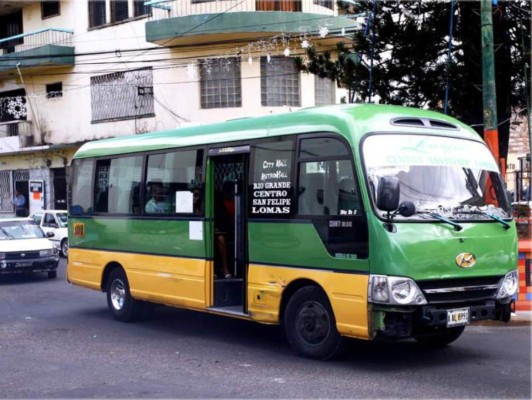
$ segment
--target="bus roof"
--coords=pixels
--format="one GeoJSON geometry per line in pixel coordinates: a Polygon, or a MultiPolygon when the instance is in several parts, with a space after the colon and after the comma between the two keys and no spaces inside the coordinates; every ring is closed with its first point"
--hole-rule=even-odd
{"type": "Polygon", "coordinates": [[[200,145],[215,143],[226,143],[245,140],[302,133],[321,132],[339,133],[354,145],[367,132],[402,132],[427,133],[471,139],[481,141],[480,137],[473,129],[453,118],[437,112],[399,106],[359,104],[338,105],[307,108],[292,112],[258,117],[237,119],[215,124],[192,126],[145,134],[124,136],[94,141],[84,144],[76,153],[74,158],[96,157],[200,145]]]}

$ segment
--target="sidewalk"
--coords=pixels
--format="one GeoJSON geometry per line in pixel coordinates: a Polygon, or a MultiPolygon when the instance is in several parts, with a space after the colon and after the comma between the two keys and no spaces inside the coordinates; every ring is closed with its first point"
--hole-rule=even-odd
{"type": "Polygon", "coordinates": [[[517,313],[512,313],[511,320],[507,323],[500,321],[484,320],[476,322],[472,325],[487,326],[502,326],[500,327],[509,326],[532,326],[532,311],[523,311],[519,310],[515,312],[517,313]]]}

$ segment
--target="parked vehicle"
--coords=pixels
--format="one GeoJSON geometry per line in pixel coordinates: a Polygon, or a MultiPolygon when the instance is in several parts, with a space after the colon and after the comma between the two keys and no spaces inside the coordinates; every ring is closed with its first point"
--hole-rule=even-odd
{"type": "Polygon", "coordinates": [[[53,232],[54,236],[50,238],[59,250],[62,257],[68,257],[68,237],[67,210],[42,210],[34,212],[30,217],[43,229],[44,233],[53,232]]]}
{"type": "Polygon", "coordinates": [[[41,228],[31,219],[27,218],[11,218],[0,220],[0,275],[23,273],[46,272],[49,279],[56,278],[59,259],[58,251],[55,246],[48,238],[54,236],[52,232],[45,234],[41,228]]]}

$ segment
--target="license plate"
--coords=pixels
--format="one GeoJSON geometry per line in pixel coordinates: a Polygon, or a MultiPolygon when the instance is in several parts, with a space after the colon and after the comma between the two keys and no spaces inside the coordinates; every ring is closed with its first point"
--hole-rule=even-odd
{"type": "Polygon", "coordinates": [[[460,326],[469,324],[469,308],[463,308],[461,309],[453,309],[447,311],[447,327],[460,326]]]}
{"type": "Polygon", "coordinates": [[[16,268],[25,267],[27,267],[32,266],[32,262],[17,262],[15,265],[16,268]]]}

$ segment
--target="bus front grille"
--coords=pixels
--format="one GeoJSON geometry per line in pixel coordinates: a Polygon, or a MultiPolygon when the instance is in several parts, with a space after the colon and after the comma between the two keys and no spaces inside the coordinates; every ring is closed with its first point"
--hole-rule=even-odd
{"type": "Polygon", "coordinates": [[[451,279],[419,281],[417,283],[429,304],[463,302],[475,301],[491,299],[495,298],[499,287],[499,283],[504,276],[495,276],[491,277],[485,277],[462,279],[451,279]]]}

